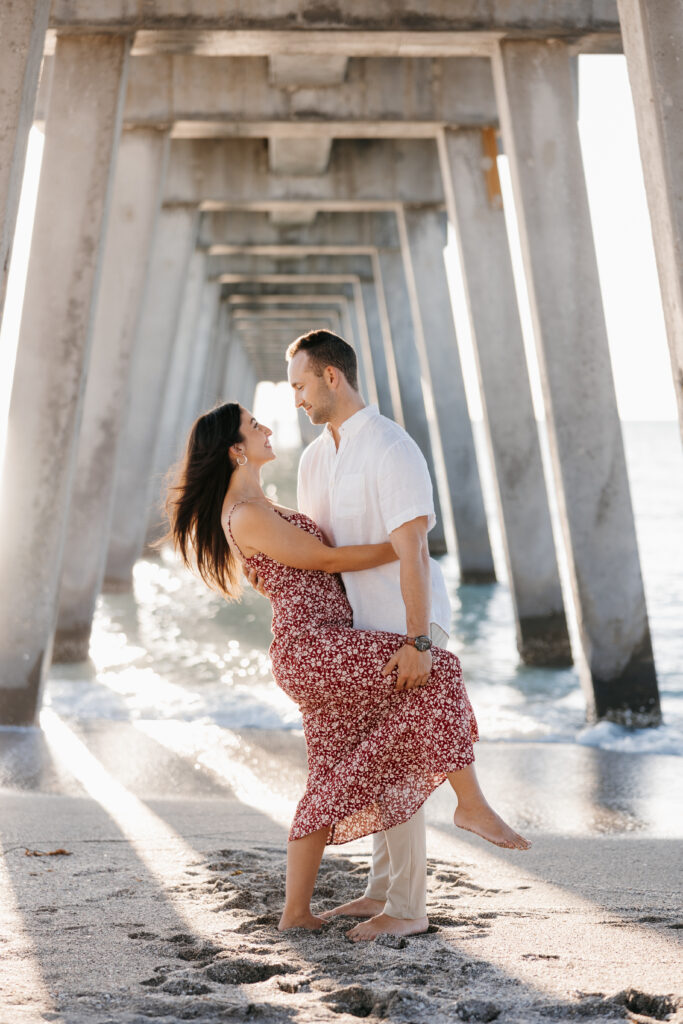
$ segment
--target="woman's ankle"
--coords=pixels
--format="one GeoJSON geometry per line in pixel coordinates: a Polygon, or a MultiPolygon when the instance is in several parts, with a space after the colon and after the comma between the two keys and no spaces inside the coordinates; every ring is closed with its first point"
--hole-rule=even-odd
{"type": "Polygon", "coordinates": [[[309,905],[298,905],[294,904],[290,905],[286,904],[282,911],[281,918],[292,919],[290,920],[303,919],[313,914],[309,905]]]}
{"type": "Polygon", "coordinates": [[[462,813],[470,814],[474,814],[493,810],[491,806],[485,798],[482,796],[473,796],[467,799],[458,799],[456,809],[462,813]]]}

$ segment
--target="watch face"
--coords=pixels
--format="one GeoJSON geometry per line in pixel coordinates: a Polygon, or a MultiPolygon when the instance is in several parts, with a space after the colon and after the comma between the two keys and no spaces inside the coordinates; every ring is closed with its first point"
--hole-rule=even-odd
{"type": "Polygon", "coordinates": [[[431,641],[429,637],[423,636],[415,639],[415,646],[417,650],[423,652],[429,650],[431,647],[431,641]]]}

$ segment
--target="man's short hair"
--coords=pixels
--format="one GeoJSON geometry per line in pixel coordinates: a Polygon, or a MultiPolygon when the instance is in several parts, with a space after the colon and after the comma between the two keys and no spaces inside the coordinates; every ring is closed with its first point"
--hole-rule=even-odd
{"type": "Polygon", "coordinates": [[[354,349],[344,340],[332,332],[322,329],[318,329],[309,332],[295,339],[288,347],[286,355],[288,362],[299,352],[306,352],[317,375],[321,376],[327,366],[333,366],[342,372],[351,387],[358,391],[358,378],[357,359],[354,349]]]}

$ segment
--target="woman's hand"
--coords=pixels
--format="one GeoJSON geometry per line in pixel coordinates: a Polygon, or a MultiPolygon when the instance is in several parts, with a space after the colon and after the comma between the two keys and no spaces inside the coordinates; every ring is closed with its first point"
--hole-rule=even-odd
{"type": "Polygon", "coordinates": [[[242,567],[243,575],[254,590],[262,596],[268,597],[267,591],[266,591],[261,579],[253,568],[248,567],[245,563],[242,563],[242,567]]]}

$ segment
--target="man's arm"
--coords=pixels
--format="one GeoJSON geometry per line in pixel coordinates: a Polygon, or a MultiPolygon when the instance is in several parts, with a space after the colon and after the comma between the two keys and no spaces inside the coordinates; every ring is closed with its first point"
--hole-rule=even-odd
{"type": "MultiPolygon", "coordinates": [[[[430,627],[431,592],[430,568],[427,536],[428,516],[421,516],[403,524],[392,532],[389,538],[400,560],[400,583],[402,596],[405,604],[407,632],[408,636],[429,635],[430,627]]],[[[420,652],[410,645],[403,645],[384,667],[384,675],[389,674],[394,668],[398,669],[396,689],[400,690],[416,688],[427,683],[431,669],[432,659],[430,651],[420,652]]]]}

